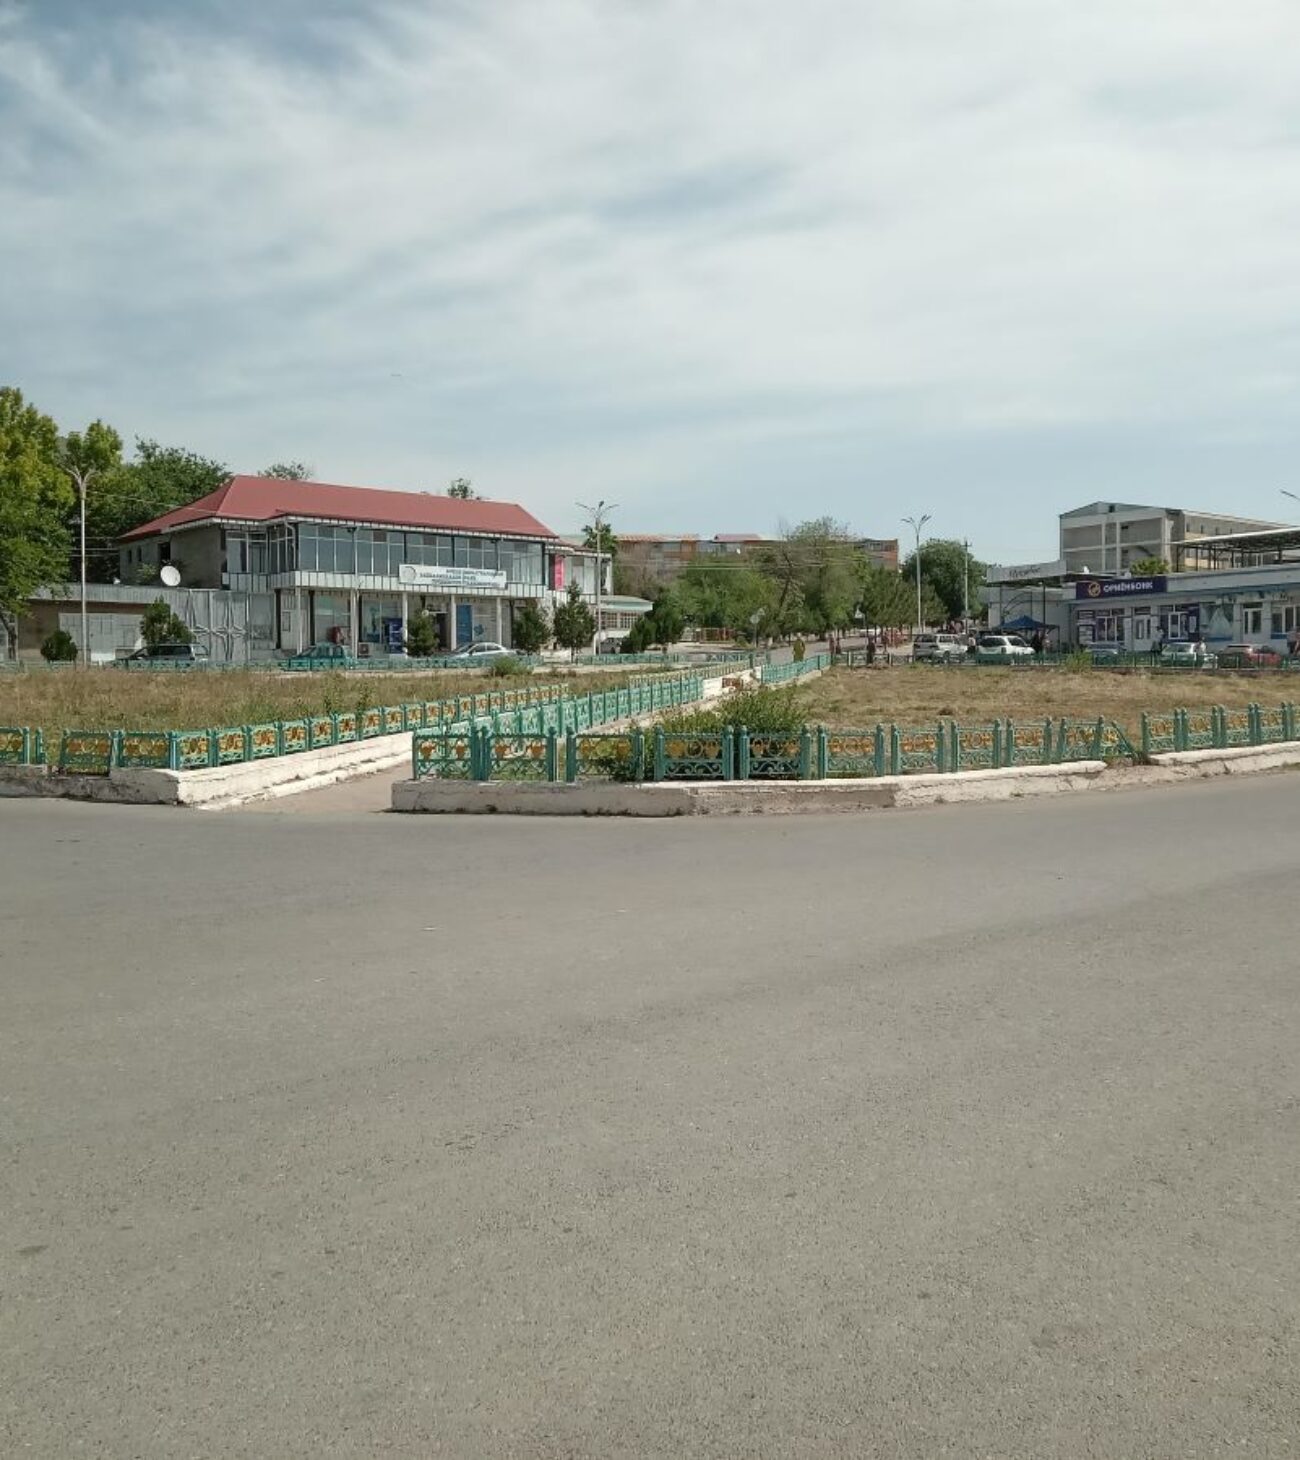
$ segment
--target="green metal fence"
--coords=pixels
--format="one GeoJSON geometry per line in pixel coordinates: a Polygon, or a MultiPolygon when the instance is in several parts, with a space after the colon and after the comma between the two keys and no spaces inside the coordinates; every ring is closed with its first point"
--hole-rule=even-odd
{"type": "Polygon", "coordinates": [[[498,737],[486,722],[471,733],[468,747],[464,736],[440,731],[415,736],[415,774],[478,779],[668,781],[799,780],[939,773],[1101,759],[1136,758],[1136,753],[1121,728],[1105,720],[1050,719],[1030,724],[1007,720],[969,727],[945,720],[924,728],[882,724],[868,729],[832,730],[822,726],[778,733],[725,728],[714,732],[677,732],[656,727],[649,731],[590,732],[573,723],[562,733],[498,737]]]}
{"type": "MultiPolygon", "coordinates": [[[[504,746],[494,762],[498,767],[514,762],[516,774],[527,757],[518,747],[527,736],[563,735],[609,722],[693,702],[702,697],[704,674],[643,677],[608,690],[574,694],[561,685],[528,686],[459,696],[440,701],[408,702],[278,721],[186,731],[69,729],[62,733],[57,769],[73,774],[106,774],[115,767],[189,770],[277,757],[394,734],[414,733],[416,774],[469,774],[473,731],[519,742],[514,751],[504,746]],[[449,748],[421,747],[422,739],[449,735],[454,743],[449,748]]],[[[47,761],[42,731],[29,727],[0,727],[0,764],[41,765],[47,761]]]]}
{"type": "Polygon", "coordinates": [[[1288,702],[1276,708],[1265,708],[1253,703],[1244,709],[1230,710],[1220,707],[1202,711],[1177,710],[1162,714],[1143,714],[1141,724],[1141,749],[1144,756],[1196,750],[1256,746],[1290,742],[1300,738],[1300,716],[1294,703],[1288,702]]]}
{"type": "Polygon", "coordinates": [[[792,661],[780,664],[765,663],[761,666],[759,671],[762,682],[769,685],[785,683],[815,672],[819,672],[831,668],[832,656],[828,653],[818,653],[799,661],[792,661]]]}

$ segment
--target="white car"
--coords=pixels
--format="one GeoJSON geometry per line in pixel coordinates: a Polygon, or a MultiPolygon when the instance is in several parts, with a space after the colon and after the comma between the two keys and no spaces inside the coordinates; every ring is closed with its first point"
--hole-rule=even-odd
{"type": "Polygon", "coordinates": [[[1019,635],[985,634],[978,639],[976,650],[976,659],[982,662],[1005,662],[1034,656],[1034,649],[1019,635]]]}
{"type": "Polygon", "coordinates": [[[453,657],[458,659],[477,660],[513,655],[514,651],[494,641],[479,641],[457,650],[453,657]]]}
{"type": "Polygon", "coordinates": [[[913,640],[913,662],[939,662],[965,660],[967,652],[967,642],[964,635],[953,633],[940,632],[917,634],[913,640]]]}

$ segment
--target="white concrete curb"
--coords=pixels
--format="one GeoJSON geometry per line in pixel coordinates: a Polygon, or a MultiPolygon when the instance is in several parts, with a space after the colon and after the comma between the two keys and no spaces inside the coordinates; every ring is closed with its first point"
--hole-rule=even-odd
{"type": "Polygon", "coordinates": [[[611,815],[649,817],[718,814],[782,814],[907,808],[944,803],[1004,800],[1088,789],[1106,773],[1105,761],[1083,761],[1061,766],[1041,766],[951,774],[793,782],[639,783],[588,782],[572,785],[538,782],[477,782],[428,779],[399,782],[393,786],[392,809],[398,812],[575,816],[611,815]]]}
{"type": "Polygon", "coordinates": [[[1176,772],[1176,779],[1199,778],[1256,773],[1300,765],[1300,742],[1286,742],[1278,744],[1158,754],[1150,757],[1152,766],[1176,772]]]}
{"type": "Polygon", "coordinates": [[[0,795],[48,796],[121,803],[181,806],[209,809],[229,808],[250,800],[276,797],[319,788],[351,777],[390,769],[411,762],[411,738],[407,733],[311,750],[292,755],[189,771],[137,768],[112,769],[108,776],[61,775],[40,767],[0,767],[0,795]]]}

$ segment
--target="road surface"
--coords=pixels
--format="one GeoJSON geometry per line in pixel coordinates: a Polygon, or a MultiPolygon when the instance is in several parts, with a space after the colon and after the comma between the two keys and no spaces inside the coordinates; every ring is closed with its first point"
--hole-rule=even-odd
{"type": "Polygon", "coordinates": [[[50,1457],[737,1457],[1285,1457],[1300,1452],[1300,959],[1300,779],[1274,776],[1247,783],[870,817],[579,823],[290,812],[206,814],[64,803],[0,802],[1,1453],[50,1457]]]}

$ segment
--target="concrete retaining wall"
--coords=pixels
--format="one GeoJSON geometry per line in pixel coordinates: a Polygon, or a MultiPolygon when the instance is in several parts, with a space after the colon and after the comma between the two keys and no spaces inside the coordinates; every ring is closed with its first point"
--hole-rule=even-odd
{"type": "Polygon", "coordinates": [[[652,817],[716,814],[780,814],[874,810],[957,802],[1004,800],[1090,788],[1106,773],[1105,762],[1087,761],[1068,765],[934,775],[794,782],[645,783],[632,785],[604,782],[571,784],[414,780],[398,782],[392,790],[393,811],[450,814],[506,814],[572,816],[610,815],[652,817]]]}
{"type": "Polygon", "coordinates": [[[1149,757],[1153,766],[1176,773],[1177,779],[1198,778],[1256,773],[1300,765],[1300,742],[1286,742],[1280,744],[1159,754],[1149,757]]]}
{"type": "Polygon", "coordinates": [[[411,736],[403,734],[317,749],[293,755],[189,771],[136,768],[113,769],[108,776],[60,775],[39,767],[0,767],[0,795],[52,796],[121,803],[167,805],[217,809],[252,800],[287,795],[326,786],[346,778],[410,764],[411,736]]]}

